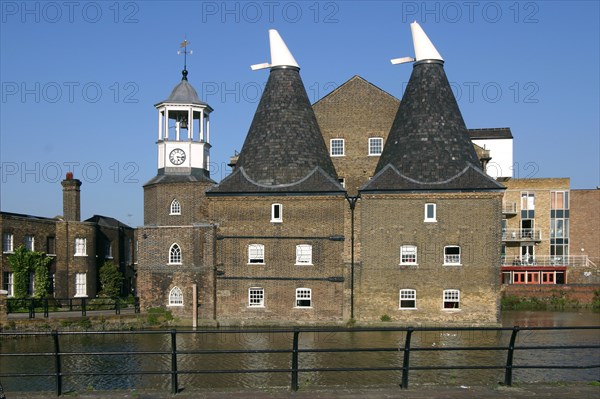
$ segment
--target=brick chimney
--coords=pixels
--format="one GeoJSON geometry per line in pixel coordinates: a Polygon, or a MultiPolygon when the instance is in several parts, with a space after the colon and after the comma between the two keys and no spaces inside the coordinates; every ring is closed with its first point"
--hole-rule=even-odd
{"type": "Polygon", "coordinates": [[[61,183],[63,190],[63,218],[67,221],[80,221],[80,193],[81,181],[73,178],[73,172],[68,172],[65,179],[61,183]]]}

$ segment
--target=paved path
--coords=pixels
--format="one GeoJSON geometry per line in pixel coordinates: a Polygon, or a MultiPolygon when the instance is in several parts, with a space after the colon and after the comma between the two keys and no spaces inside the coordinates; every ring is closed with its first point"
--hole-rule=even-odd
{"type": "MultiPolygon", "coordinates": [[[[495,386],[483,387],[457,387],[432,385],[416,386],[406,390],[402,390],[396,387],[390,387],[375,389],[319,389],[303,390],[296,392],[268,390],[262,391],[188,391],[183,391],[175,396],[166,392],[118,391],[101,392],[65,393],[63,397],[70,398],[93,399],[115,399],[119,398],[148,399],[170,398],[177,399],[238,399],[245,398],[268,399],[284,399],[288,398],[301,399],[361,399],[365,398],[374,399],[404,398],[409,399],[438,399],[501,398],[524,399],[540,398],[567,399],[595,399],[600,398],[600,385],[594,386],[587,382],[577,383],[520,384],[512,387],[495,386]]],[[[53,397],[52,393],[31,393],[23,394],[6,392],[6,399],[44,399],[53,397]]]]}

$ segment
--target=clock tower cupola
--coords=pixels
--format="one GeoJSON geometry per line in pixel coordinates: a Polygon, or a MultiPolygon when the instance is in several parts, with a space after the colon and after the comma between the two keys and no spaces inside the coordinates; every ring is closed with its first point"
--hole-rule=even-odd
{"type": "MultiPolygon", "coordinates": [[[[175,86],[167,99],[155,105],[158,112],[158,125],[157,156],[158,174],[178,174],[195,175],[202,174],[206,177],[210,177],[209,165],[210,161],[210,113],[214,110],[206,103],[201,101],[194,87],[187,80],[188,73],[185,60],[181,81],[175,86]]],[[[186,39],[182,44],[182,52],[186,58],[189,52],[187,49],[188,43],[186,39]]]]}

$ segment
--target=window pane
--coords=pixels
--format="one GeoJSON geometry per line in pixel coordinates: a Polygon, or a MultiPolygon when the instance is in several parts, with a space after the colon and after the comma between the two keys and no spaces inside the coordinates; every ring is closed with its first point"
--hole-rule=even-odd
{"type": "Polygon", "coordinates": [[[260,288],[250,288],[249,291],[249,306],[252,307],[260,307],[264,306],[264,289],[260,288]]]}
{"type": "Polygon", "coordinates": [[[331,139],[330,144],[331,142],[331,155],[334,156],[340,156],[344,155],[344,139],[331,139]]]}

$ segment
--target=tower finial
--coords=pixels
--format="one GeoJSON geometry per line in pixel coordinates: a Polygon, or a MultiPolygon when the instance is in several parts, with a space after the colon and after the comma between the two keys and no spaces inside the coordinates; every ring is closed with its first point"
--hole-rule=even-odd
{"type": "Polygon", "coordinates": [[[188,75],[187,66],[187,54],[193,54],[192,50],[187,51],[187,46],[191,44],[185,37],[184,40],[180,45],[180,49],[177,53],[180,54],[184,54],[184,68],[182,71],[182,80],[186,80],[187,82],[187,73],[188,75]],[[182,51],[181,49],[182,47],[183,49],[182,51]]]}

